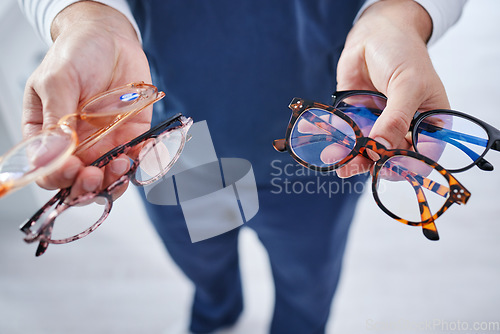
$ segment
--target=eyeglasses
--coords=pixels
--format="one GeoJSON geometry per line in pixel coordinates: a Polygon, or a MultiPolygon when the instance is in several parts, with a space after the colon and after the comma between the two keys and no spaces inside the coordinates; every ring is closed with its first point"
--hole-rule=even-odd
{"type": "Polygon", "coordinates": [[[398,221],[411,226],[422,226],[424,235],[431,240],[438,240],[439,236],[434,221],[446,211],[453,203],[466,204],[471,194],[458,180],[437,163],[423,155],[412,151],[401,149],[388,149],[374,140],[363,135],[362,129],[354,120],[338,109],[315,102],[294,98],[288,107],[293,111],[284,139],[274,140],[274,148],[280,152],[288,151],[297,162],[306,167],[320,171],[330,171],[340,168],[359,155],[370,159],[377,158],[372,174],[372,193],[377,204],[385,213],[398,221]]]}
{"type": "MultiPolygon", "coordinates": [[[[411,134],[412,144],[416,151],[438,162],[450,172],[459,172],[467,170],[475,165],[482,170],[491,171],[494,167],[483,157],[491,149],[500,151],[500,130],[485,122],[474,117],[458,111],[444,109],[416,112],[409,130],[411,134]]],[[[334,107],[347,114],[363,127],[363,132],[367,135],[378,117],[386,107],[387,98],[381,93],[370,91],[354,90],[348,91],[335,92],[332,96],[334,107]]]]}
{"type": "Polygon", "coordinates": [[[12,191],[20,188],[42,177],[50,174],[62,166],[70,155],[79,153],[89,148],[131,117],[136,115],[147,107],[165,96],[164,92],[159,92],[155,86],[143,83],[133,83],[99,94],[81,105],[77,113],[67,115],[61,118],[56,125],[42,131],[38,134],[23,141],[15,146],[0,158],[0,197],[12,191]],[[91,134],[79,141],[75,128],[74,121],[83,121],[77,125],[82,128],[82,132],[89,131],[91,134]]]}
{"type": "Polygon", "coordinates": [[[141,186],[151,184],[164,176],[177,160],[183,149],[187,139],[187,132],[192,124],[193,120],[179,114],[158,125],[132,140],[111,150],[93,162],[91,165],[103,168],[119,155],[124,154],[133,158],[129,171],[104,189],[99,191],[85,194],[70,200],[71,187],[61,190],[40,209],[24,224],[19,229],[27,235],[24,239],[27,243],[40,242],[35,256],[43,255],[49,244],[65,244],[83,238],[98,228],[110,213],[113,201],[113,195],[119,192],[130,180],[134,185],[141,186]]]}

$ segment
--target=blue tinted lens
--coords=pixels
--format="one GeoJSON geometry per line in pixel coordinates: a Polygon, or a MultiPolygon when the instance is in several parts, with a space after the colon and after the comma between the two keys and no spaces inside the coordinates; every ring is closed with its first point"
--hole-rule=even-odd
{"type": "Polygon", "coordinates": [[[327,167],[338,163],[347,157],[355,145],[355,133],[351,126],[342,119],[327,111],[321,109],[313,108],[305,111],[297,120],[294,125],[290,138],[290,145],[293,152],[302,160],[316,167],[327,167]]]}
{"type": "Polygon", "coordinates": [[[357,94],[346,97],[338,102],[335,107],[343,112],[352,119],[360,128],[364,136],[368,136],[375,122],[385,108],[387,100],[383,97],[367,94],[357,94]]]}
{"type": "Polygon", "coordinates": [[[467,167],[477,161],[485,151],[488,143],[488,135],[485,129],[478,124],[464,117],[444,113],[430,115],[422,120],[415,130],[416,146],[416,150],[420,153],[427,156],[441,164],[445,169],[455,170],[467,167]]]}

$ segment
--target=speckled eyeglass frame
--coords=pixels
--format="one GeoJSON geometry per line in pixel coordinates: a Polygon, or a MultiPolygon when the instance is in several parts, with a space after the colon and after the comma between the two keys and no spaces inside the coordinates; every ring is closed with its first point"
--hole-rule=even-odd
{"type": "Polygon", "coordinates": [[[71,192],[71,187],[62,189],[31,217],[20,229],[26,235],[24,241],[28,243],[39,242],[36,252],[36,256],[42,255],[46,250],[49,244],[63,244],[78,240],[88,235],[99,227],[109,214],[111,210],[113,201],[113,192],[130,181],[135,185],[142,186],[153,183],[165,175],[175,163],[180,155],[188,138],[187,133],[193,122],[191,118],[187,118],[180,114],[178,114],[128,142],[109,151],[93,162],[91,166],[103,168],[120,155],[136,156],[131,162],[131,166],[128,172],[102,190],[85,194],[73,199],[69,199],[71,192]],[[104,202],[102,214],[99,219],[82,232],[67,238],[57,239],[52,239],[52,230],[57,218],[60,214],[74,206],[81,205],[99,199],[104,202]],[[149,153],[154,151],[157,143],[168,138],[173,132],[179,132],[181,140],[177,150],[167,162],[158,169],[158,173],[147,180],[140,180],[135,176],[142,159],[149,153]],[[31,229],[38,223],[39,227],[35,230],[31,229]],[[40,223],[38,219],[45,219],[40,223]]]}

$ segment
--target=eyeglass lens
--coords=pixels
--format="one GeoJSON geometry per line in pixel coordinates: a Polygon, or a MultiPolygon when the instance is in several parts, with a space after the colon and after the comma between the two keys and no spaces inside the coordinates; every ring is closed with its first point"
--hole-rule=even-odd
{"type": "Polygon", "coordinates": [[[178,129],[169,131],[157,138],[150,139],[149,141],[140,153],[139,164],[135,174],[135,179],[138,184],[147,184],[153,180],[167,169],[170,168],[172,163],[180,153],[181,150],[185,141],[185,135],[183,129],[178,129]]]}
{"type": "MultiPolygon", "coordinates": [[[[381,205],[398,217],[413,222],[420,222],[429,218],[441,209],[449,196],[449,185],[447,179],[430,165],[413,157],[398,155],[386,160],[378,173],[375,190],[377,194],[381,205]],[[419,203],[426,203],[427,211],[419,203]]],[[[346,121],[330,112],[319,108],[309,108],[302,112],[294,124],[290,135],[289,144],[292,151],[297,157],[309,164],[318,167],[332,166],[347,158],[355,147],[356,139],[354,130],[346,121]]],[[[367,115],[375,115],[364,107],[354,107],[358,112],[353,116],[368,128],[375,120],[367,115]]],[[[377,109],[371,107],[372,111],[377,109]]],[[[352,111],[349,116],[353,115],[352,111]]]]}
{"type": "Polygon", "coordinates": [[[51,170],[69,155],[71,151],[75,146],[75,141],[68,128],[59,127],[54,129],[46,130],[35,136],[20,143],[3,156],[0,166],[0,196],[18,183],[18,186],[23,185],[37,178],[47,170],[51,170]]]}
{"type": "MultiPolygon", "coordinates": [[[[59,242],[65,242],[80,234],[85,234],[89,230],[100,224],[107,215],[110,203],[108,197],[98,195],[94,197],[90,194],[76,199],[72,202],[67,203],[69,206],[55,217],[54,223],[50,226],[52,230],[50,237],[52,241],[59,242]]],[[[182,127],[171,131],[166,131],[157,138],[151,138],[147,142],[141,149],[138,155],[138,159],[139,163],[135,172],[135,179],[139,185],[146,184],[170,168],[172,164],[180,153],[184,144],[185,133],[185,129],[182,127]]],[[[120,187],[110,186],[108,195],[112,197],[114,193],[120,191],[120,187]]]]}
{"type": "Polygon", "coordinates": [[[347,157],[351,152],[355,146],[356,138],[354,131],[350,125],[341,118],[325,110],[317,108],[311,108],[306,110],[299,116],[292,129],[289,141],[290,146],[295,155],[304,161],[312,165],[319,167],[326,167],[334,165],[347,157]]]}
{"type": "MultiPolygon", "coordinates": [[[[11,189],[21,187],[58,168],[73,151],[76,144],[76,135],[71,128],[64,124],[58,125],[43,131],[37,135],[16,145],[0,159],[0,197],[11,189]]],[[[143,84],[131,84],[99,95],[85,103],[79,112],[78,116],[87,123],[98,128],[109,126],[118,116],[125,115],[138,110],[151,103],[157,98],[157,88],[151,85],[143,84]]]]}
{"type": "Polygon", "coordinates": [[[87,231],[100,222],[107,214],[107,198],[102,196],[97,196],[85,201],[81,201],[76,205],[74,205],[58,214],[55,220],[51,222],[50,215],[54,215],[56,212],[48,209],[49,220],[43,219],[38,219],[46,224],[50,222],[50,240],[57,242],[67,242],[67,240],[72,238],[87,231]]]}
{"type": "Polygon", "coordinates": [[[488,142],[488,135],[485,129],[478,124],[461,116],[444,113],[440,114],[432,114],[422,119],[414,130],[414,140],[417,151],[437,161],[445,168],[451,170],[457,170],[468,166],[472,164],[485,152],[488,142]]]}
{"type": "Polygon", "coordinates": [[[340,101],[338,101],[334,107],[340,110],[355,121],[355,122],[360,128],[364,136],[368,137],[371,130],[375,122],[385,108],[388,101],[383,97],[375,95],[363,94],[352,95],[345,98],[340,101]]]}
{"type": "Polygon", "coordinates": [[[79,114],[80,118],[90,124],[96,127],[103,127],[109,125],[117,115],[126,114],[144,107],[156,99],[157,95],[157,91],[156,86],[141,84],[131,85],[105,93],[91,100],[83,105],[79,114]]]}
{"type": "MultiPolygon", "coordinates": [[[[482,126],[469,119],[443,111],[442,113],[433,113],[423,117],[413,131],[413,137],[415,150],[437,162],[446,169],[453,171],[470,166],[485,152],[488,142],[488,134],[482,126]]],[[[364,135],[368,135],[376,120],[386,106],[386,98],[366,93],[361,93],[348,96],[336,102],[334,106],[348,115],[359,125],[364,135]]]]}
{"type": "Polygon", "coordinates": [[[449,186],[448,182],[444,176],[424,162],[409,156],[395,156],[388,159],[383,165],[379,172],[375,189],[381,205],[400,218],[404,219],[411,222],[419,222],[428,219],[442,208],[449,196],[449,186]],[[425,202],[429,212],[419,204],[425,202]]]}

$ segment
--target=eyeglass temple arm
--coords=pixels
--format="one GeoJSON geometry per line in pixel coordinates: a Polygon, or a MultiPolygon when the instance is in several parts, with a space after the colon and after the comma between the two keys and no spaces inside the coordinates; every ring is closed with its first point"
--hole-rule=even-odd
{"type": "Polygon", "coordinates": [[[453,203],[462,204],[467,203],[470,193],[463,189],[459,190],[450,186],[454,190],[449,194],[450,188],[443,186],[420,175],[408,170],[402,166],[394,164],[391,164],[391,171],[399,170],[398,174],[403,176],[407,181],[411,183],[417,196],[417,201],[419,202],[419,206],[422,222],[431,218],[431,222],[422,225],[424,235],[430,240],[439,240],[439,236],[427,202],[425,194],[420,186],[421,185],[425,188],[431,190],[444,197],[451,196],[453,203]],[[431,184],[427,184],[430,180],[431,184]]]}
{"type": "MultiPolygon", "coordinates": [[[[40,241],[36,251],[35,256],[38,257],[44,254],[47,249],[49,245],[49,241],[48,243],[45,239],[40,240],[40,241]]],[[[43,233],[46,237],[48,240],[51,237],[53,228],[53,221],[46,227],[48,228],[44,229],[43,233]]]]}
{"type": "MultiPolygon", "coordinates": [[[[445,141],[455,146],[469,156],[473,161],[477,160],[476,164],[481,170],[490,171],[494,169],[493,165],[466,146],[453,139],[454,138],[477,145],[486,147],[488,141],[481,138],[447,129],[428,123],[421,123],[424,124],[425,135],[445,141]]],[[[342,107],[351,109],[355,108],[356,112],[355,113],[367,119],[375,121],[381,115],[382,111],[378,109],[352,105],[342,102],[337,106],[342,110],[342,107]]],[[[500,152],[500,140],[497,140],[491,148],[500,152]]]]}
{"type": "Polygon", "coordinates": [[[500,139],[499,139],[495,141],[492,146],[491,149],[498,151],[500,151],[500,139]]]}
{"type": "Polygon", "coordinates": [[[433,217],[429,207],[428,202],[420,184],[412,175],[408,173],[403,173],[405,178],[412,186],[414,190],[416,195],[422,222],[430,220],[430,222],[422,224],[422,231],[424,235],[427,239],[436,241],[439,240],[439,235],[433,217]]]}
{"type": "Polygon", "coordinates": [[[30,228],[35,225],[38,220],[44,214],[46,210],[53,206],[57,202],[62,203],[66,198],[69,193],[70,188],[66,188],[61,190],[54,196],[41,208],[25,223],[20,227],[20,230],[29,236],[32,234],[30,228]]]}
{"type": "Polygon", "coordinates": [[[358,115],[360,115],[364,118],[374,121],[376,121],[383,111],[377,108],[372,108],[364,106],[361,106],[351,105],[344,102],[341,102],[338,106],[334,107],[345,113],[352,113],[358,115]],[[347,107],[347,110],[343,109],[347,107]],[[352,110],[355,109],[355,111],[352,110]]]}
{"type": "Polygon", "coordinates": [[[403,177],[406,179],[411,178],[411,182],[416,184],[416,186],[425,188],[443,197],[448,197],[449,193],[449,188],[421,175],[409,170],[403,166],[393,163],[389,161],[385,163],[385,167],[403,177]]]}
{"type": "MultiPolygon", "coordinates": [[[[454,138],[459,140],[468,142],[475,145],[486,147],[488,140],[471,135],[466,134],[441,127],[430,123],[422,122],[423,128],[425,131],[425,135],[445,141],[454,138]]],[[[355,114],[361,114],[366,115],[363,117],[371,120],[375,120],[381,115],[382,111],[378,109],[363,107],[352,105],[342,102],[339,106],[340,108],[344,107],[348,107],[350,109],[354,108],[358,110],[355,114]]],[[[471,157],[474,161],[478,157],[475,152],[471,151],[475,156],[475,158],[471,157]]],[[[500,139],[496,149],[500,151],[500,139]]],[[[453,141],[455,142],[449,142],[453,144],[459,142],[453,141]]]]}
{"type": "MultiPolygon", "coordinates": [[[[27,235],[24,239],[24,241],[30,243],[38,239],[38,235],[34,235],[30,229],[40,218],[46,211],[48,209],[52,207],[55,203],[60,202],[57,205],[61,204],[66,198],[69,193],[71,188],[66,188],[61,190],[53,197],[41,208],[24,224],[19,229],[27,235]]],[[[49,245],[49,243],[45,240],[50,238],[53,226],[53,222],[51,222],[42,232],[46,239],[42,238],[40,241],[35,254],[37,257],[41,255],[45,252],[49,245]]]]}
{"type": "Polygon", "coordinates": [[[165,129],[169,127],[173,124],[178,121],[182,123],[186,120],[182,114],[178,113],[170,118],[170,119],[162,123],[155,126],[148,131],[130,141],[123,144],[112,149],[94,161],[89,165],[94,166],[101,168],[106,165],[115,158],[129,149],[129,148],[134,146],[148,138],[152,138],[155,137],[165,129]]]}

